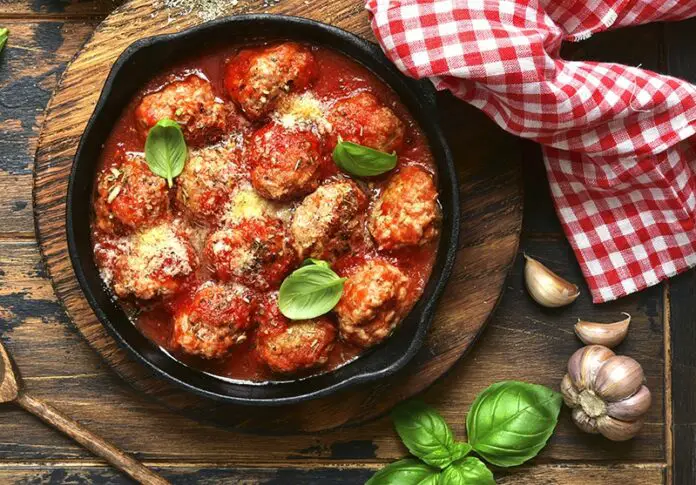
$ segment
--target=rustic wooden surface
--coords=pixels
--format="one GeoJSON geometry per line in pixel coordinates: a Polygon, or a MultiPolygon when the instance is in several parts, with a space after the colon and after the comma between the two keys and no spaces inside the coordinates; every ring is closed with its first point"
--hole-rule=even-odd
{"type": "MultiPolygon", "coordinates": [[[[67,254],[65,223],[65,204],[69,174],[80,137],[93,111],[105,80],[119,54],[135,40],[188,27],[200,22],[198,17],[190,15],[178,21],[167,23],[168,12],[155,0],[132,0],[120,7],[103,21],[67,67],[46,111],[35,160],[34,203],[38,241],[57,294],[78,330],[117,373],[141,392],[174,409],[182,410],[193,417],[217,422],[239,429],[272,433],[312,432],[363,422],[384,414],[395,404],[424,390],[451,367],[473,343],[498,301],[518,247],[522,218],[519,142],[480,121],[481,114],[446,95],[440,98],[441,124],[446,130],[458,171],[462,197],[462,228],[454,270],[423,347],[410,363],[395,376],[305,403],[277,408],[221,405],[217,402],[196,396],[159,379],[122,349],[96,318],[80,289],[67,254]]],[[[267,10],[320,19],[331,18],[333,24],[363,35],[371,36],[368,19],[353,14],[355,2],[316,1],[311,4],[294,0],[267,10]]],[[[260,6],[248,4],[238,12],[257,12],[260,6]]]]}
{"type": "MultiPolygon", "coordinates": [[[[31,200],[31,168],[44,108],[66,65],[97,24],[115,5],[108,0],[58,1],[0,0],[0,25],[11,28],[10,42],[0,58],[0,334],[21,367],[28,390],[50,403],[67,410],[81,422],[138,457],[176,483],[229,482],[284,484],[359,484],[386,463],[406,454],[386,417],[361,426],[322,433],[269,438],[236,433],[182,418],[135,392],[107,368],[70,325],[51,288],[34,239],[31,200]]],[[[421,396],[449,419],[458,436],[463,436],[465,414],[476,393],[495,380],[516,377],[556,387],[568,357],[579,345],[570,333],[576,316],[611,320],[622,310],[635,316],[631,334],[618,350],[641,360],[656,398],[644,431],[636,441],[615,445],[575,430],[565,410],[550,445],[526,467],[495,473],[501,484],[621,484],[692,483],[695,475],[695,362],[696,277],[692,271],[672,281],[611,304],[592,306],[586,292],[570,308],[552,311],[540,309],[524,293],[519,258],[506,283],[507,291],[494,317],[470,355],[457,364],[449,374],[421,396]]],[[[58,433],[19,409],[0,405],[0,483],[126,483],[125,478],[58,433]]],[[[696,51],[691,46],[696,20],[672,25],[651,25],[602,34],[565,50],[565,58],[619,61],[696,80],[696,51]]],[[[552,209],[537,147],[523,143],[525,194],[525,211],[521,250],[539,257],[578,283],[581,275],[552,209]]]]}

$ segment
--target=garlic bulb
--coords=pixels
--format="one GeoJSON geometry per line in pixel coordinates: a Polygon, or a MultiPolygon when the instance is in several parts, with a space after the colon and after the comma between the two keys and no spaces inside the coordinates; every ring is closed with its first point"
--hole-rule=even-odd
{"type": "Polygon", "coordinates": [[[651,393],[644,383],[644,376],[642,368],[638,362],[628,356],[617,356],[609,348],[598,345],[590,345],[580,349],[571,356],[568,363],[568,371],[561,383],[561,392],[565,402],[572,410],[572,419],[581,430],[590,433],[599,433],[614,441],[624,441],[632,438],[640,431],[651,402],[651,393]]]}
{"type": "Polygon", "coordinates": [[[628,332],[631,317],[628,313],[624,313],[626,319],[612,323],[598,323],[579,320],[575,326],[575,332],[579,339],[587,345],[595,344],[613,348],[624,340],[628,332]]]}
{"type": "Polygon", "coordinates": [[[524,274],[526,286],[530,294],[535,301],[545,307],[559,307],[567,305],[576,300],[580,293],[579,288],[575,285],[565,280],[536,260],[526,255],[525,256],[526,261],[524,274]]]}

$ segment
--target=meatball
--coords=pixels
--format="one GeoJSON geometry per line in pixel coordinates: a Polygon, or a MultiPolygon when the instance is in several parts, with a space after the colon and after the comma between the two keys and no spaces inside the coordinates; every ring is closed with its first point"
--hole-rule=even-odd
{"type": "Polygon", "coordinates": [[[250,218],[214,231],[209,235],[205,243],[204,252],[217,278],[223,281],[236,281],[259,290],[265,290],[279,284],[297,260],[289,236],[280,220],[269,218],[250,218]]]}
{"type": "Polygon", "coordinates": [[[135,116],[137,122],[145,134],[159,121],[166,118],[176,121],[180,124],[186,140],[189,144],[200,145],[220,139],[227,129],[234,115],[225,103],[214,95],[212,85],[208,81],[196,75],[190,75],[182,80],[171,82],[158,91],[145,96],[135,110],[135,116]]]}
{"type": "Polygon", "coordinates": [[[265,198],[276,200],[286,200],[302,196],[312,191],[318,186],[323,158],[323,147],[318,135],[311,131],[290,130],[277,123],[271,123],[256,132],[251,141],[249,160],[251,167],[251,181],[254,188],[265,198]]]}
{"type": "Polygon", "coordinates": [[[231,194],[241,176],[241,164],[240,153],[235,144],[230,142],[224,145],[217,145],[191,151],[191,155],[177,181],[177,199],[193,220],[215,222],[220,216],[222,207],[229,201],[231,194]]]}
{"type": "Polygon", "coordinates": [[[97,193],[95,204],[96,226],[101,230],[111,234],[122,233],[154,224],[169,213],[169,195],[166,180],[154,174],[145,163],[144,156],[121,152],[116,163],[100,173],[97,182],[97,193]]]}
{"type": "Polygon", "coordinates": [[[377,344],[389,336],[407,309],[408,305],[407,298],[409,283],[408,277],[396,267],[383,260],[369,260],[355,270],[353,274],[349,275],[344,287],[343,295],[334,310],[338,317],[340,335],[343,339],[362,347],[369,347],[377,344]]]}
{"type": "Polygon", "coordinates": [[[140,299],[147,300],[159,296],[169,296],[179,291],[190,279],[199,264],[196,254],[185,231],[175,223],[168,222],[132,235],[129,241],[129,248],[115,260],[112,283],[114,291],[118,297],[134,296],[140,299]]]}
{"type": "Polygon", "coordinates": [[[291,226],[291,232],[295,249],[301,258],[309,257],[333,260],[350,249],[350,242],[359,234],[361,219],[361,215],[367,206],[367,199],[364,193],[354,182],[347,180],[342,180],[324,185],[305,198],[295,211],[291,226]]]}
{"type": "Polygon", "coordinates": [[[174,347],[182,349],[186,353],[200,356],[211,359],[221,357],[228,353],[233,346],[246,340],[247,336],[246,332],[252,324],[252,316],[253,308],[251,291],[241,286],[228,286],[208,282],[200,287],[194,294],[191,302],[176,312],[174,316],[174,326],[172,339],[174,347]]]}
{"type": "Polygon", "coordinates": [[[385,250],[396,249],[407,246],[418,246],[433,240],[437,236],[440,214],[437,198],[438,194],[431,176],[421,168],[411,166],[403,169],[391,178],[387,186],[378,199],[371,212],[368,223],[369,230],[379,248],[385,250]]]}
{"type": "Polygon", "coordinates": [[[225,73],[225,88],[230,96],[250,119],[259,119],[273,109],[279,99],[291,91],[302,91],[310,84],[315,74],[315,65],[314,56],[308,48],[297,43],[289,42],[275,46],[241,51],[227,63],[225,73]]]}
{"type": "Polygon", "coordinates": [[[344,140],[360,144],[384,152],[391,153],[398,150],[402,147],[404,138],[404,126],[400,119],[390,109],[379,102],[376,97],[369,93],[361,92],[355,96],[336,102],[331,109],[328,115],[328,119],[333,129],[334,136],[339,136],[344,140]]]}
{"type": "Polygon", "coordinates": [[[322,317],[310,320],[291,321],[282,315],[278,307],[276,295],[272,295],[259,309],[257,316],[259,324],[257,332],[257,342],[256,351],[259,358],[274,372],[286,374],[293,373],[325,364],[335,343],[336,337],[336,330],[334,324],[327,318],[322,317]]]}

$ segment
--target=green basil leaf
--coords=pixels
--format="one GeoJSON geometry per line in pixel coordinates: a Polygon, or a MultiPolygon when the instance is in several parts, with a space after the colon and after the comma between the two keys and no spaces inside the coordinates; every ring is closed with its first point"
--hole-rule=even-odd
{"type": "Polygon", "coordinates": [[[278,298],[279,309],[285,316],[293,320],[301,320],[315,318],[332,310],[342,295],[345,278],[341,278],[326,265],[316,264],[310,264],[299,268],[289,275],[280,286],[278,298]]]}
{"type": "Polygon", "coordinates": [[[463,458],[471,452],[472,448],[470,444],[465,442],[456,442],[450,449],[450,453],[452,457],[453,462],[463,458]]]}
{"type": "Polygon", "coordinates": [[[168,119],[162,119],[154,126],[149,130],[145,145],[145,155],[147,163],[151,171],[167,180],[169,187],[173,186],[173,178],[177,177],[182,171],[187,157],[187,148],[182,131],[178,123],[168,119]]]}
{"type": "Polygon", "coordinates": [[[395,153],[390,154],[367,147],[351,142],[344,141],[339,138],[339,140],[333,152],[333,159],[338,166],[343,170],[353,175],[357,176],[366,177],[380,175],[391,170],[396,166],[397,156],[395,153]]]}
{"type": "Polygon", "coordinates": [[[475,457],[468,457],[464,459],[453,463],[441,473],[440,484],[445,485],[495,485],[494,477],[492,473],[482,461],[475,457]]]}
{"type": "Polygon", "coordinates": [[[438,471],[419,461],[414,459],[404,459],[388,465],[371,477],[364,485],[438,485],[438,471]]]}
{"type": "Polygon", "coordinates": [[[330,267],[329,263],[323,260],[312,258],[306,258],[301,265],[301,267],[312,265],[322,266],[326,267],[330,267]]]}
{"type": "Polygon", "coordinates": [[[467,427],[469,442],[475,451],[487,461],[498,466],[505,467],[520,465],[538,454],[552,434],[557,423],[562,401],[561,395],[546,387],[517,381],[504,381],[492,385],[476,397],[467,417],[467,427]]]}
{"type": "Polygon", "coordinates": [[[7,41],[9,34],[9,29],[5,28],[0,28],[0,52],[2,51],[7,41]]]}
{"type": "Polygon", "coordinates": [[[395,428],[404,443],[411,453],[429,465],[441,468],[445,468],[455,460],[464,457],[472,448],[465,443],[455,443],[452,431],[442,416],[433,409],[418,401],[409,401],[396,407],[392,413],[395,428]]]}

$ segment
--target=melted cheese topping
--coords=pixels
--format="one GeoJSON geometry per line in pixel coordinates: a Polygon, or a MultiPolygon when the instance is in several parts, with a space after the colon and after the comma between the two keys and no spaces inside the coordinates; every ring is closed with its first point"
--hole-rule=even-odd
{"type": "Polygon", "coordinates": [[[263,198],[252,188],[250,184],[246,184],[238,189],[233,195],[225,208],[225,212],[222,219],[225,224],[232,224],[240,222],[244,219],[268,217],[274,217],[289,222],[292,216],[291,211],[289,206],[282,204],[273,202],[263,198]]]}
{"type": "Polygon", "coordinates": [[[132,253],[128,256],[128,266],[135,271],[141,271],[148,276],[156,271],[161,270],[165,275],[174,276],[191,273],[192,269],[187,248],[182,240],[168,223],[145,230],[137,235],[132,253]]]}
{"type": "Polygon", "coordinates": [[[331,125],[325,116],[326,108],[325,104],[308,91],[306,93],[284,97],[279,104],[273,116],[274,121],[280,124],[287,129],[296,129],[305,130],[316,128],[319,133],[323,133],[331,131],[331,125]]]}

